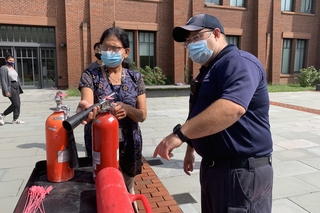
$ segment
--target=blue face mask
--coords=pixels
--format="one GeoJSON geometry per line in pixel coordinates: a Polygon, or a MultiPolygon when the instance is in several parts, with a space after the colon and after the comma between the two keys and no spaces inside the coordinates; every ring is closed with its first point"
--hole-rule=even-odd
{"type": "Polygon", "coordinates": [[[122,53],[121,51],[117,52],[109,51],[101,51],[101,59],[107,67],[114,68],[118,66],[122,63],[123,59],[122,58],[122,53]]]}
{"type": "Polygon", "coordinates": [[[7,64],[8,65],[13,67],[14,66],[14,62],[6,62],[7,64]]]}
{"type": "Polygon", "coordinates": [[[194,62],[198,63],[202,65],[206,63],[209,60],[213,53],[213,50],[208,49],[206,40],[201,40],[196,42],[188,44],[188,46],[189,58],[194,62]]]}

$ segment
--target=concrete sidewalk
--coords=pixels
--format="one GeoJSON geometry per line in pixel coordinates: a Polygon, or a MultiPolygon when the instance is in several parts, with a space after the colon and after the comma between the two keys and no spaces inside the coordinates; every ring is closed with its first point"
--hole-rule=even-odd
{"type": "MultiPolygon", "coordinates": [[[[274,145],[273,161],[274,169],[273,213],[320,212],[320,184],[318,180],[320,176],[320,115],[318,114],[304,112],[303,109],[308,108],[320,110],[320,92],[295,92],[293,93],[270,93],[270,99],[272,103],[270,110],[271,130],[273,135],[274,145]],[[300,106],[300,109],[290,109],[291,105],[300,106]],[[286,107],[281,107],[279,103],[284,103],[286,107]]],[[[6,117],[6,124],[0,127],[0,200],[1,212],[8,213],[12,212],[37,161],[45,160],[45,143],[44,126],[46,118],[52,113],[48,108],[56,106],[52,96],[56,93],[52,90],[24,89],[25,93],[21,95],[22,108],[20,118],[27,123],[23,125],[11,125],[12,115],[6,117]]],[[[190,177],[185,175],[182,169],[185,148],[185,144],[173,151],[174,156],[169,162],[159,158],[153,160],[152,155],[155,148],[162,138],[169,134],[177,123],[184,123],[188,110],[188,97],[162,97],[160,98],[147,98],[148,114],[147,120],[141,124],[144,145],[143,152],[144,157],[148,160],[153,170],[167,189],[176,199],[184,213],[195,213],[200,212],[200,189],[198,180],[200,157],[196,155],[196,168],[190,177]]],[[[83,143],[83,127],[79,126],[74,130],[76,139],[79,157],[85,156],[83,143]]],[[[71,115],[73,115],[80,97],[70,97],[62,101],[71,107],[71,115]]],[[[0,102],[0,111],[4,110],[10,103],[8,99],[1,97],[0,102]]]]}

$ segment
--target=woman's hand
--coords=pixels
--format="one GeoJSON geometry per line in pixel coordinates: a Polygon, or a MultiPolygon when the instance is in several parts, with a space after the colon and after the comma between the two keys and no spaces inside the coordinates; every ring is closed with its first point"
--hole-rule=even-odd
{"type": "Polygon", "coordinates": [[[113,115],[119,120],[120,120],[126,117],[127,115],[127,105],[121,102],[115,102],[117,103],[113,103],[113,115]]]}
{"type": "MultiPolygon", "coordinates": [[[[94,107],[92,111],[88,114],[87,118],[80,123],[85,124],[86,124],[93,120],[98,114],[100,112],[100,108],[98,107],[94,107]]],[[[78,105],[76,111],[76,113],[78,113],[89,108],[89,107],[93,105],[91,104],[87,101],[85,100],[81,100],[78,105]]]]}

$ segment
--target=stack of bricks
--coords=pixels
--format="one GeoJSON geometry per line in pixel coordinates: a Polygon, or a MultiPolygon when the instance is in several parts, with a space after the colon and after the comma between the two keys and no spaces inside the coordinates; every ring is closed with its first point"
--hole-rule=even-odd
{"type": "MultiPolygon", "coordinates": [[[[144,158],[143,163],[142,174],[135,177],[135,194],[141,194],[145,195],[152,209],[153,213],[163,213],[167,212],[178,213],[183,213],[174,199],[169,193],[165,187],[161,182],[148,163],[144,158]]],[[[146,213],[142,202],[138,200],[137,202],[139,211],[139,213],[146,213]]]]}

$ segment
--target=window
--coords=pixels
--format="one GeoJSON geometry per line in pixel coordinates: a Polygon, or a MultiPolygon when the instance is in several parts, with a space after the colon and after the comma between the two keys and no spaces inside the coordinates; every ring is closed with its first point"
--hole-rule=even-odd
{"type": "Polygon", "coordinates": [[[55,45],[55,32],[54,28],[42,27],[17,26],[4,25],[0,25],[0,42],[26,42],[43,43],[48,44],[55,45]]]}
{"type": "Polygon", "coordinates": [[[293,6],[292,8],[293,2],[293,0],[281,0],[281,11],[293,11],[293,6]]]}
{"type": "Polygon", "coordinates": [[[230,6],[243,7],[244,7],[244,0],[230,0],[230,6]]]}
{"type": "Polygon", "coordinates": [[[297,39],[283,39],[282,61],[282,63],[281,74],[290,74],[299,73],[300,69],[305,67],[305,60],[306,50],[307,40],[297,39]]]}
{"type": "Polygon", "coordinates": [[[221,5],[221,0],[205,0],[205,4],[206,3],[212,4],[221,5]]]}
{"type": "Polygon", "coordinates": [[[154,48],[155,44],[154,39],[154,35],[153,33],[143,32],[139,32],[139,40],[140,58],[140,67],[150,66],[152,69],[155,65],[154,64],[154,48]]]}
{"type": "Polygon", "coordinates": [[[233,44],[237,46],[239,49],[239,43],[240,37],[238,36],[226,36],[227,43],[229,44],[233,44]]]}
{"type": "Polygon", "coordinates": [[[154,32],[144,31],[140,31],[136,33],[133,31],[127,31],[129,39],[129,43],[131,51],[128,57],[129,60],[136,63],[136,66],[144,68],[146,66],[153,68],[156,66],[155,55],[155,34],[154,32]],[[134,35],[138,35],[138,39],[135,39],[134,35]],[[138,57],[137,55],[136,57],[135,53],[139,53],[138,57]]]}
{"type": "Polygon", "coordinates": [[[290,72],[290,64],[291,52],[292,40],[290,39],[284,39],[283,42],[282,59],[282,66],[281,73],[284,74],[289,74],[290,72]]]}
{"type": "Polygon", "coordinates": [[[134,37],[134,32],[130,31],[127,31],[128,36],[129,40],[129,42],[130,52],[128,58],[130,62],[136,62],[135,58],[134,37]]]}
{"type": "Polygon", "coordinates": [[[300,72],[298,71],[302,68],[304,68],[305,55],[306,45],[306,40],[302,40],[298,39],[296,45],[295,55],[294,66],[294,72],[300,72]]]}
{"type": "Polygon", "coordinates": [[[301,0],[301,12],[306,13],[312,13],[313,11],[313,0],[301,0]]]}

